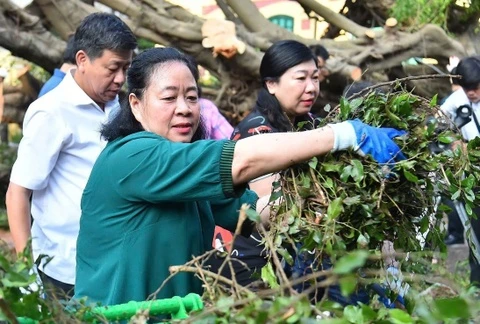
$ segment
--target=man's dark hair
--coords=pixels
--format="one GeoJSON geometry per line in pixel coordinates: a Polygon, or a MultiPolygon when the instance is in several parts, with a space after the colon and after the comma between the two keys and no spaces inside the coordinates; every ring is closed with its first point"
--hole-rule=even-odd
{"type": "MultiPolygon", "coordinates": [[[[138,99],[142,99],[147,88],[153,80],[153,76],[157,68],[163,64],[171,62],[181,62],[188,68],[194,77],[198,75],[197,65],[193,63],[192,59],[175,48],[151,48],[141,53],[134,58],[130,67],[127,72],[127,97],[122,101],[120,111],[101,129],[101,134],[108,142],[137,132],[144,131],[142,125],[136,119],[132,112],[128,99],[128,95],[134,93],[138,99]]],[[[193,137],[191,142],[205,138],[204,127],[200,118],[200,125],[193,137]]],[[[195,80],[198,88],[198,83],[196,78],[195,80]]]]}
{"type": "Polygon", "coordinates": [[[74,48],[76,53],[80,50],[84,51],[90,59],[95,59],[103,55],[104,50],[117,51],[134,50],[137,45],[136,37],[127,25],[118,17],[112,14],[104,13],[93,13],[84,18],[74,34],[74,48]]]}
{"type": "MultiPolygon", "coordinates": [[[[275,96],[269,93],[266,83],[270,81],[278,82],[281,76],[289,69],[304,62],[313,61],[317,67],[317,59],[309,48],[305,45],[297,41],[291,40],[283,40],[275,43],[267,49],[262,59],[260,67],[260,74],[263,87],[259,92],[255,108],[264,116],[266,116],[270,124],[280,132],[288,131],[292,130],[292,126],[285,114],[279,102],[275,96]]],[[[300,116],[295,120],[295,124],[304,120],[304,116],[300,116]]]]}
{"type": "Polygon", "coordinates": [[[63,59],[63,63],[76,64],[76,53],[74,43],[74,35],[70,35],[68,39],[66,45],[66,47],[64,51],[63,59]]]}
{"type": "Polygon", "coordinates": [[[480,56],[472,56],[461,59],[456,68],[456,73],[462,77],[459,81],[458,79],[458,84],[463,88],[467,90],[472,89],[476,89],[480,84],[480,56]]]}
{"type": "Polygon", "coordinates": [[[328,51],[324,46],[317,44],[309,46],[309,47],[312,52],[316,57],[321,57],[325,62],[329,57],[330,55],[328,51]]]}

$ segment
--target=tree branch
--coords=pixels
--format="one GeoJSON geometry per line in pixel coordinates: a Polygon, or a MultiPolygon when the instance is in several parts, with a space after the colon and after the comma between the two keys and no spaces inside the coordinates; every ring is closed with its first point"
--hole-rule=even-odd
{"type": "Polygon", "coordinates": [[[39,17],[30,14],[18,7],[9,0],[0,2],[0,45],[10,51],[16,56],[21,57],[47,69],[51,71],[60,64],[63,52],[66,45],[64,41],[56,37],[43,26],[39,17]]]}
{"type": "Polygon", "coordinates": [[[260,33],[264,37],[274,41],[286,39],[294,39],[304,43],[312,42],[312,40],[306,40],[271,22],[263,16],[255,5],[252,0],[225,0],[231,9],[236,13],[238,17],[248,30],[255,33],[260,33]]]}
{"type": "Polygon", "coordinates": [[[237,25],[241,24],[241,22],[230,9],[227,3],[223,0],[216,0],[216,2],[217,4],[224,14],[227,20],[229,20],[233,22],[237,25]]]}
{"type": "Polygon", "coordinates": [[[325,19],[329,23],[334,25],[348,32],[357,37],[364,37],[366,33],[369,29],[357,24],[349,19],[340,14],[333,11],[327,7],[314,0],[297,0],[303,7],[307,7],[312,9],[316,13],[325,19]]]}

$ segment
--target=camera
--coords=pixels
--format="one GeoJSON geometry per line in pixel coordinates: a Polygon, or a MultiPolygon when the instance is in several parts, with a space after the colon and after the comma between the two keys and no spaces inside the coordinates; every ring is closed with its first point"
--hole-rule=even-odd
{"type": "MultiPolygon", "coordinates": [[[[458,107],[456,111],[456,116],[453,121],[453,123],[456,129],[460,129],[470,122],[472,119],[472,109],[470,105],[465,104],[458,107]]],[[[452,126],[450,122],[445,120],[444,118],[438,119],[434,117],[429,117],[426,121],[426,125],[435,124],[435,133],[438,134],[448,129],[452,126]]],[[[436,154],[440,153],[451,148],[452,145],[438,142],[431,142],[428,147],[431,153],[436,154]]]]}

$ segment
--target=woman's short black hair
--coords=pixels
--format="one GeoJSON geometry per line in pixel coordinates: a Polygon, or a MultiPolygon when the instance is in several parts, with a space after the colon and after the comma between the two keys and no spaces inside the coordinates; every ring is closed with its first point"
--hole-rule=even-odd
{"type": "Polygon", "coordinates": [[[309,48],[304,44],[294,40],[283,40],[275,43],[267,49],[262,59],[260,67],[260,73],[262,84],[262,88],[259,93],[257,100],[255,109],[259,110],[262,115],[266,116],[271,125],[280,131],[287,131],[291,130],[292,126],[285,114],[279,102],[275,96],[269,93],[266,83],[270,81],[278,82],[281,76],[289,69],[304,62],[313,61],[318,68],[317,59],[309,48]]]}
{"type": "MultiPolygon", "coordinates": [[[[112,141],[120,137],[123,137],[144,130],[141,124],[136,119],[132,112],[128,98],[129,94],[134,93],[138,99],[143,98],[146,89],[152,81],[152,77],[158,66],[170,62],[180,62],[186,65],[194,77],[199,75],[197,67],[187,55],[174,48],[151,48],[141,53],[134,58],[130,67],[127,72],[127,95],[121,103],[120,109],[107,124],[104,125],[101,131],[101,135],[108,141],[112,141]]],[[[200,119],[199,127],[191,140],[193,141],[204,138],[204,127],[200,119]]]]}

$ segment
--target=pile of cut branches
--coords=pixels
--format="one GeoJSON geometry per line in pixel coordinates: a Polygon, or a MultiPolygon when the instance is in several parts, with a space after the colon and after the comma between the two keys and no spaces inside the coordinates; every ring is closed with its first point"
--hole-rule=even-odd
{"type": "Polygon", "coordinates": [[[391,127],[407,131],[407,136],[395,139],[407,159],[392,165],[381,166],[368,156],[362,157],[352,151],[335,153],[313,159],[303,165],[286,171],[276,185],[277,189],[271,200],[282,198],[281,202],[272,214],[270,229],[267,234],[277,250],[287,262],[292,263],[294,255],[302,251],[314,251],[318,260],[327,256],[334,263],[337,258],[355,250],[363,250],[373,254],[380,251],[384,241],[392,241],[397,251],[412,252],[437,249],[444,250],[443,235],[439,227],[444,209],[439,203],[439,196],[443,196],[464,201],[467,213],[471,216],[475,198],[474,190],[480,178],[479,151],[479,141],[470,141],[465,152],[460,147],[433,154],[431,147],[436,143],[444,147],[461,139],[457,128],[444,126],[449,124],[448,118],[439,111],[435,97],[430,101],[404,90],[399,83],[393,83],[387,91],[376,91],[372,88],[365,96],[342,101],[320,124],[358,119],[372,126],[391,127]],[[431,123],[425,122],[435,116],[431,123]]]}
{"type": "MultiPolygon", "coordinates": [[[[339,152],[316,158],[286,170],[275,184],[271,199],[271,214],[269,228],[258,226],[266,247],[271,252],[269,263],[261,270],[261,278],[269,287],[262,289],[241,286],[235,281],[201,270],[199,265],[182,270],[196,272],[205,282],[208,310],[193,317],[192,321],[211,319],[234,323],[260,322],[264,323],[297,322],[307,319],[316,319],[358,323],[362,322],[377,323],[391,322],[420,323],[434,320],[475,318],[480,311],[480,306],[455,281],[438,262],[438,251],[445,251],[441,224],[445,209],[440,202],[440,196],[463,201],[467,212],[471,216],[476,198],[473,190],[480,181],[480,140],[469,141],[467,149],[449,149],[452,143],[461,140],[459,132],[439,110],[436,99],[428,100],[405,90],[399,82],[391,82],[386,91],[366,90],[360,96],[343,100],[325,119],[320,121],[321,125],[358,118],[368,124],[381,127],[393,127],[408,132],[407,136],[395,139],[407,159],[394,164],[381,166],[368,156],[363,157],[352,151],[339,152]],[[389,263],[403,270],[403,284],[408,281],[411,293],[406,295],[406,309],[386,309],[371,288],[377,283],[386,289],[386,294],[392,301],[398,297],[399,289],[388,284],[386,269],[389,263]],[[331,289],[331,285],[338,285],[343,296],[349,296],[362,288],[371,296],[368,304],[342,306],[331,302],[327,293],[313,306],[311,293],[331,289]],[[289,276],[281,259],[292,266],[299,255],[313,268],[300,277],[289,276]],[[382,248],[387,241],[393,242],[396,252],[386,258],[382,248]],[[433,297],[428,294],[441,284],[447,288],[449,293],[433,297]],[[311,286],[299,294],[293,287],[308,282],[311,286]],[[434,121],[427,122],[434,115],[434,121]]],[[[244,207],[239,215],[258,220],[259,216],[244,207]]],[[[227,255],[225,262],[229,267],[232,257],[227,255]]]]}

